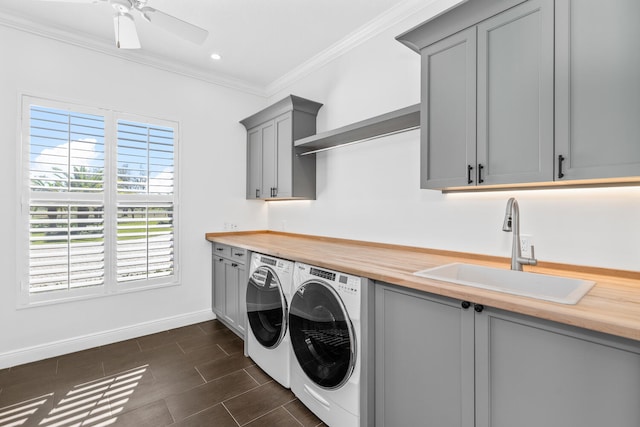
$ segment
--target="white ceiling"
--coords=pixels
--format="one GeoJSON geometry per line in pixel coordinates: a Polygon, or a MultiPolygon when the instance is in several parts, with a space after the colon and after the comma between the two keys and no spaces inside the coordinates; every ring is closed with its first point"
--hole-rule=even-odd
{"type": "Polygon", "coordinates": [[[87,5],[78,0],[55,1],[33,0],[0,0],[0,23],[21,27],[37,33],[76,43],[81,43],[110,53],[145,62],[167,65],[214,81],[218,79],[261,92],[268,91],[268,87],[300,67],[359,34],[374,32],[430,2],[417,0],[148,0],[147,5],[204,28],[211,33],[202,46],[181,39],[146,21],[137,13],[133,13],[142,46],[141,50],[118,50],[115,46],[112,14],[115,10],[105,1],[87,5]],[[214,51],[223,56],[221,61],[213,61],[209,57],[214,51]]]}

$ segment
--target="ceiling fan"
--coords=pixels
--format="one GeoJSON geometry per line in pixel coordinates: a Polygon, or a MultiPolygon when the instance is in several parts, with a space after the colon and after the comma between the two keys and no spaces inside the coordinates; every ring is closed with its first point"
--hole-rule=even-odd
{"type": "Polygon", "coordinates": [[[173,16],[148,6],[147,7],[148,0],[42,0],[45,1],[54,1],[72,3],[102,3],[107,2],[112,6],[115,12],[114,17],[114,28],[116,47],[124,49],[137,49],[141,47],[133,17],[131,13],[135,9],[145,20],[162,28],[186,40],[199,44],[203,43],[208,35],[208,31],[202,28],[173,16]]]}

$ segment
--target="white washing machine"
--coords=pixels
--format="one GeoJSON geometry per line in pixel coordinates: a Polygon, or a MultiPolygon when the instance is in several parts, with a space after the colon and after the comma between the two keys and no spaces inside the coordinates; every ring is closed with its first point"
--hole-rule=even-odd
{"type": "Polygon", "coordinates": [[[266,373],[285,387],[290,388],[290,340],[287,326],[288,318],[288,308],[291,296],[294,265],[292,261],[285,260],[262,254],[254,253],[251,258],[250,272],[246,295],[247,317],[247,338],[246,347],[248,356],[266,373]]]}
{"type": "Polygon", "coordinates": [[[296,263],[294,274],[294,292],[291,299],[289,314],[289,332],[291,340],[291,389],[300,401],[330,427],[354,427],[360,425],[361,395],[361,344],[362,340],[361,327],[361,289],[364,281],[359,277],[304,264],[296,263]]]}

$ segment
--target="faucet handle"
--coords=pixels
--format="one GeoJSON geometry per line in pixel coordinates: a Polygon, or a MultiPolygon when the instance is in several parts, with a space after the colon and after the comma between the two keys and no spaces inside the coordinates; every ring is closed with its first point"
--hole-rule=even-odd
{"type": "Polygon", "coordinates": [[[535,257],[535,252],[534,245],[531,245],[530,248],[531,256],[528,260],[528,265],[537,265],[537,260],[535,257]]]}

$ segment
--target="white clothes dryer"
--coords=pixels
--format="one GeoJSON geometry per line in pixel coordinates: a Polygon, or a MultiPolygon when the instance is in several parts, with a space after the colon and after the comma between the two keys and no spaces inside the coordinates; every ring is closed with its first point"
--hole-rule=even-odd
{"type": "Polygon", "coordinates": [[[246,294],[247,318],[247,353],[262,370],[285,387],[290,388],[290,343],[287,325],[288,317],[288,308],[291,295],[294,262],[258,253],[254,253],[251,258],[250,274],[246,294]]]}
{"type": "Polygon", "coordinates": [[[291,389],[301,402],[329,426],[342,427],[355,427],[360,425],[361,395],[361,337],[361,289],[364,281],[359,277],[349,275],[296,262],[294,273],[294,292],[291,299],[289,315],[289,330],[291,342],[291,389]]]}

